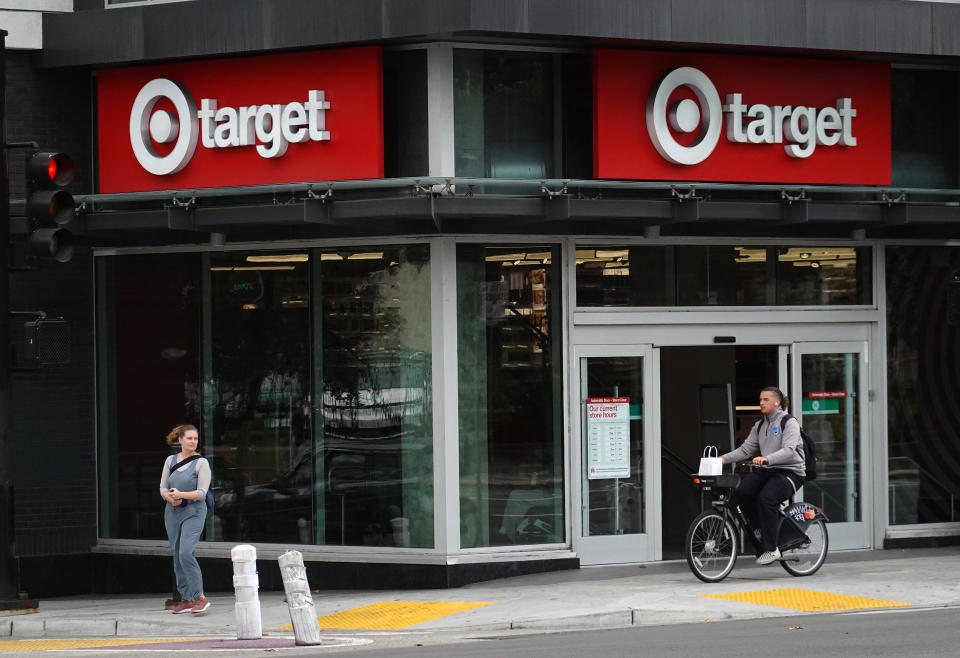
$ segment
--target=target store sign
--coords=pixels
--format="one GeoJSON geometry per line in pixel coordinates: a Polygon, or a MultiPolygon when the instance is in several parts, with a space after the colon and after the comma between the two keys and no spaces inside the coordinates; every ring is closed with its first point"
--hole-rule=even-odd
{"type": "Polygon", "coordinates": [[[595,49],[594,55],[595,113],[595,174],[597,178],[789,183],[890,184],[890,67],[881,63],[849,62],[595,49]]]}
{"type": "Polygon", "coordinates": [[[100,191],[104,193],[231,186],[383,177],[382,57],[379,47],[172,64],[98,72],[98,132],[100,191]]]}

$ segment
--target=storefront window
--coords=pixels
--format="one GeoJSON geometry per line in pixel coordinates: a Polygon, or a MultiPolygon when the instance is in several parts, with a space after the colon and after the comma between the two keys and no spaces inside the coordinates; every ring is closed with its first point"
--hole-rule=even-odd
{"type": "Polygon", "coordinates": [[[433,547],[433,480],[429,246],[358,248],[118,257],[98,259],[101,450],[101,537],[155,539],[164,538],[158,487],[163,460],[169,451],[162,439],[171,426],[185,421],[201,427],[201,451],[212,461],[215,510],[209,517],[205,539],[223,541],[411,547],[433,547]]]}
{"type": "Polygon", "coordinates": [[[891,77],[892,112],[892,181],[894,185],[907,187],[955,189],[959,186],[958,161],[960,154],[960,132],[956,118],[960,109],[960,78],[956,71],[909,69],[893,69],[891,77]]]}
{"type": "Polygon", "coordinates": [[[887,324],[889,520],[890,524],[907,524],[960,521],[960,410],[955,399],[956,383],[960,378],[960,299],[960,248],[907,246],[886,248],[887,324]]]}
{"type": "Polygon", "coordinates": [[[213,453],[213,487],[218,503],[214,515],[207,515],[214,528],[212,540],[309,543],[313,521],[312,447],[309,409],[310,361],[309,257],[305,250],[298,253],[268,253],[232,252],[211,254],[208,259],[209,284],[205,295],[210,301],[205,311],[204,421],[201,434],[207,458],[213,453]]]}
{"type": "Polygon", "coordinates": [[[577,306],[585,307],[816,305],[863,305],[872,303],[871,251],[869,247],[795,247],[696,245],[672,246],[578,246],[576,252],[577,306]]]}
{"type": "Polygon", "coordinates": [[[586,178],[592,175],[592,132],[584,127],[592,124],[590,56],[583,55],[456,49],[454,55],[455,166],[457,176],[511,179],[534,179],[564,176],[586,178]]]}
{"type": "Polygon", "coordinates": [[[325,520],[322,527],[326,544],[433,547],[433,476],[429,245],[419,245],[401,248],[340,250],[320,253],[320,274],[322,290],[322,392],[322,468],[317,469],[324,488],[316,493],[325,500],[325,520]]]}
{"type": "Polygon", "coordinates": [[[561,313],[558,247],[494,247],[460,244],[457,250],[457,305],[459,393],[461,547],[467,547],[552,543],[564,541],[563,484],[561,313]]]}
{"type": "Polygon", "coordinates": [[[99,523],[101,537],[147,539],[165,539],[162,502],[158,492],[163,462],[171,452],[163,440],[173,425],[183,422],[200,423],[200,256],[193,253],[98,258],[98,395],[100,430],[99,476],[101,489],[99,523]]]}
{"type": "Polygon", "coordinates": [[[428,159],[427,114],[427,82],[426,49],[408,50],[386,50],[383,57],[384,113],[384,169],[386,178],[410,177],[427,175],[429,171],[428,159]]]}

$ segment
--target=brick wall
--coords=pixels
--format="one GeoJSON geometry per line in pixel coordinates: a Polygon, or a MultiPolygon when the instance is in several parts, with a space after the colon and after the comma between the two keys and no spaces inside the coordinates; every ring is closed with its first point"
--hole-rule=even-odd
{"type": "MultiPolygon", "coordinates": [[[[71,363],[12,373],[8,435],[15,491],[15,518],[17,553],[20,557],[85,552],[96,542],[96,470],[93,283],[93,261],[90,250],[80,246],[70,264],[50,263],[33,270],[10,272],[10,310],[43,310],[50,316],[62,316],[71,323],[71,363]]],[[[89,71],[44,71],[33,68],[35,54],[7,51],[6,141],[36,141],[43,147],[69,153],[78,165],[73,193],[91,192],[91,87],[89,71]]],[[[10,196],[13,201],[24,197],[22,153],[15,150],[8,153],[10,196]]]]}

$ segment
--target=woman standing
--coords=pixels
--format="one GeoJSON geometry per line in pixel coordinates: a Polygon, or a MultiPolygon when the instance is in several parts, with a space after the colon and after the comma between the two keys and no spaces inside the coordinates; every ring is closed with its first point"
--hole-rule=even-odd
{"type": "Polygon", "coordinates": [[[166,437],[167,445],[180,444],[180,453],[171,455],[165,462],[160,484],[160,495],[166,502],[164,520],[172,552],[177,584],[182,600],[173,610],[174,614],[190,613],[197,614],[206,611],[211,603],[203,594],[202,574],[194,553],[204,527],[207,508],[205,498],[210,485],[211,475],[209,464],[198,452],[199,437],[197,428],[192,425],[177,425],[166,437]]]}

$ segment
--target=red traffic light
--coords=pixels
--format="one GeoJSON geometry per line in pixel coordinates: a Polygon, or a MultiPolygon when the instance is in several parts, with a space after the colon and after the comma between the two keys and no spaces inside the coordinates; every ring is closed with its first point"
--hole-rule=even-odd
{"type": "Polygon", "coordinates": [[[27,164],[27,175],[42,187],[62,187],[68,185],[74,178],[75,168],[72,158],[63,153],[45,152],[38,152],[29,156],[27,164]]]}

